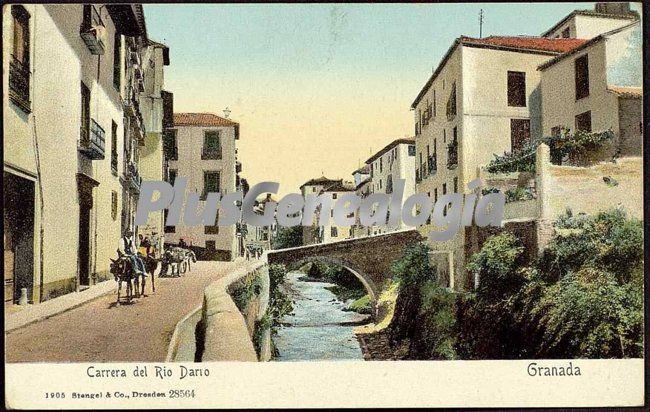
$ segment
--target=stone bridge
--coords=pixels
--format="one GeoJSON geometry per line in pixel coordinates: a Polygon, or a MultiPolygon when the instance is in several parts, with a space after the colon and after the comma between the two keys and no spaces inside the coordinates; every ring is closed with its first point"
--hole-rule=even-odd
{"type": "Polygon", "coordinates": [[[289,270],[295,270],[309,262],[320,261],[343,266],[358,278],[366,288],[374,305],[378,297],[383,282],[391,277],[391,266],[394,261],[402,257],[409,246],[424,239],[415,229],[409,229],[371,236],[349,239],[327,243],[268,251],[267,258],[269,264],[285,264],[289,270]]]}

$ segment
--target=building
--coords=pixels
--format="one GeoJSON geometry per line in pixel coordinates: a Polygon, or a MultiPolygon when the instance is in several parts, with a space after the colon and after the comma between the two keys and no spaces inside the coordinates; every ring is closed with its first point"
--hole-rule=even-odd
{"type": "MultiPolygon", "coordinates": [[[[143,69],[144,83],[144,91],[139,96],[139,104],[146,132],[145,133],[144,145],[140,147],[139,174],[143,180],[164,181],[163,164],[164,160],[163,151],[163,136],[164,130],[173,120],[170,99],[172,95],[164,90],[164,67],[170,64],[169,48],[165,45],[149,39],[147,44],[143,49],[140,65],[143,69]]],[[[138,234],[149,240],[154,245],[158,252],[162,251],[163,243],[164,223],[162,211],[149,213],[147,224],[138,228],[138,234]]]]}
{"type": "MultiPolygon", "coordinates": [[[[326,187],[338,183],[342,183],[342,179],[336,180],[330,179],[322,175],[320,178],[311,179],[300,186],[302,196],[306,199],[307,195],[314,195],[318,196],[323,190],[326,187]]],[[[320,232],[320,228],[317,223],[317,216],[315,215],[311,226],[303,226],[303,245],[307,245],[321,242],[322,236],[320,232]]]]}
{"type": "Polygon", "coordinates": [[[642,152],[642,81],[643,77],[642,60],[642,39],[640,22],[636,20],[629,24],[595,37],[574,50],[556,57],[540,66],[541,78],[543,133],[548,136],[561,133],[561,129],[593,131],[598,132],[610,129],[614,132],[615,141],[602,156],[609,159],[613,156],[640,156],[642,152]]]}
{"type": "MultiPolygon", "coordinates": [[[[406,199],[415,193],[415,158],[416,150],[414,138],[403,138],[394,140],[369,158],[366,163],[370,168],[370,182],[369,187],[370,193],[383,193],[392,196],[395,182],[400,179],[405,181],[403,199],[406,199]]],[[[379,234],[406,228],[400,218],[400,224],[395,227],[376,227],[368,228],[371,234],[379,234]]]]}
{"type": "MultiPolygon", "coordinates": [[[[364,164],[364,165],[352,173],[355,187],[355,194],[361,199],[366,197],[371,193],[372,181],[370,173],[370,164],[364,164]]],[[[360,223],[359,215],[357,214],[356,224],[351,227],[351,236],[355,238],[357,237],[368,236],[372,234],[371,227],[363,226],[360,223]]]]}
{"type": "MultiPolygon", "coordinates": [[[[168,166],[168,181],[173,185],[178,175],[186,178],[188,182],[186,193],[192,192],[199,193],[201,197],[199,208],[203,207],[207,194],[217,192],[223,196],[237,191],[237,176],[236,142],[239,138],[239,124],[229,119],[210,113],[173,113],[174,126],[167,135],[166,150],[165,154],[168,166]]],[[[182,239],[196,254],[198,259],[209,260],[231,261],[240,253],[236,233],[236,225],[218,226],[186,226],[182,219],[176,227],[165,226],[165,244],[178,245],[182,239]]]]}
{"type": "Polygon", "coordinates": [[[3,98],[4,135],[4,211],[5,301],[15,302],[25,287],[30,302],[39,302],[92,285],[109,277],[109,258],[113,258],[123,231],[131,226],[134,210],[127,210],[132,194],[138,191],[137,165],[139,149],[145,130],[137,102],[144,85],[131,58],[143,52],[142,45],[147,43],[143,8],[138,5],[29,4],[3,7],[3,84],[7,92],[3,98]],[[136,84],[135,92],[128,89],[136,84]]]}
{"type": "MultiPolygon", "coordinates": [[[[551,39],[522,36],[494,36],[478,39],[462,36],[455,41],[412,104],[415,115],[416,174],[415,179],[417,193],[427,193],[434,203],[446,193],[464,193],[468,182],[476,178],[479,166],[487,164],[495,153],[518,150],[533,138],[540,137],[542,132],[540,82],[540,73],[536,67],[552,58],[584,44],[586,40],[572,39],[551,39]]],[[[446,286],[464,289],[469,283],[464,270],[466,262],[463,250],[465,228],[461,227],[458,235],[446,242],[432,242],[434,258],[446,286]]],[[[419,227],[425,237],[431,230],[441,230],[430,223],[419,227]]]]}
{"type": "Polygon", "coordinates": [[[604,33],[627,25],[633,21],[639,19],[639,14],[635,11],[631,10],[629,2],[620,2],[618,3],[596,3],[594,10],[576,10],[572,12],[552,27],[544,32],[541,36],[549,38],[571,38],[590,39],[604,33]]]}
{"type": "MultiPolygon", "coordinates": [[[[319,194],[329,196],[332,200],[332,208],[330,211],[329,219],[324,220],[322,214],[319,209],[317,215],[319,218],[319,225],[320,243],[327,243],[339,240],[348,239],[352,237],[352,225],[348,226],[340,226],[335,223],[333,219],[334,215],[334,206],[339,199],[345,194],[354,193],[355,187],[352,183],[341,179],[330,185],[324,187],[319,194]]],[[[347,217],[356,217],[351,215],[347,217]]]]}

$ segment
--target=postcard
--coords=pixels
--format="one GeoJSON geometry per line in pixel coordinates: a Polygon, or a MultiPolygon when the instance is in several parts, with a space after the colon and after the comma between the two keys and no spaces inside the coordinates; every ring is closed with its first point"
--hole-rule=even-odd
{"type": "Polygon", "coordinates": [[[449,3],[337,3],[245,4],[202,3],[8,4],[3,5],[3,230],[5,286],[5,407],[12,409],[281,408],[312,407],[636,407],[645,406],[644,349],[643,4],[630,2],[566,3],[449,3]]]}

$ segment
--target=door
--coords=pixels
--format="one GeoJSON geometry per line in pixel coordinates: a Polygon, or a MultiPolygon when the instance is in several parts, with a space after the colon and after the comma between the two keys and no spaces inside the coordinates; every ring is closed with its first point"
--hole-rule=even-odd
{"type": "Polygon", "coordinates": [[[522,150],[530,141],[530,119],[511,119],[511,150],[513,153],[522,150]]]}
{"type": "Polygon", "coordinates": [[[79,280],[81,286],[90,284],[90,239],[90,215],[91,207],[87,204],[82,203],[80,206],[79,227],[79,246],[78,250],[79,256],[78,255],[79,267],[79,280]]]}

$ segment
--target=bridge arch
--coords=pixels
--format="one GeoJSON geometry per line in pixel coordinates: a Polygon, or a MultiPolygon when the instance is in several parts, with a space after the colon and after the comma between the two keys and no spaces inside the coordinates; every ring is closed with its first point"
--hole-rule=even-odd
{"type": "Polygon", "coordinates": [[[286,266],[288,270],[296,270],[308,263],[319,262],[341,266],[347,270],[357,278],[363,285],[369,295],[374,307],[379,293],[377,287],[369,276],[362,271],[354,268],[354,265],[346,260],[330,256],[321,256],[317,255],[315,256],[309,256],[288,264],[286,266]]]}

